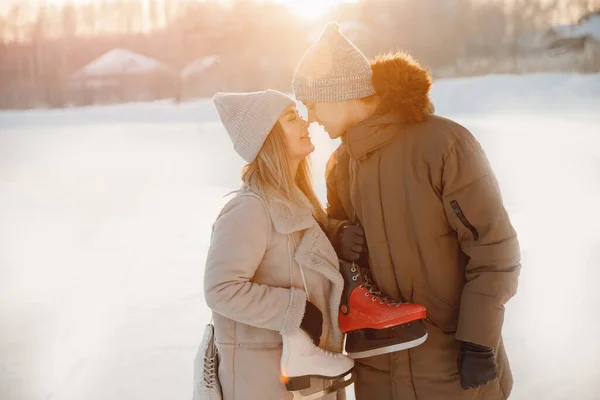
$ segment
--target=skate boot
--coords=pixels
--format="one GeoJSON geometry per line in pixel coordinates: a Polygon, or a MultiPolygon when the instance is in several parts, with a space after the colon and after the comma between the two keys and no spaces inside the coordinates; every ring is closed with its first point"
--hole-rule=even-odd
{"type": "Polygon", "coordinates": [[[345,349],[348,355],[353,358],[362,358],[385,354],[415,347],[425,342],[428,332],[422,320],[426,317],[426,310],[424,306],[412,303],[397,302],[385,296],[373,282],[368,270],[359,268],[357,264],[340,261],[340,271],[345,281],[338,320],[340,328],[347,335],[345,349]]]}
{"type": "Polygon", "coordinates": [[[282,378],[288,391],[294,392],[294,398],[311,399],[317,399],[327,394],[335,392],[351,384],[354,380],[353,374],[347,379],[343,379],[354,371],[354,360],[340,353],[333,353],[322,349],[314,345],[309,335],[300,328],[297,333],[290,335],[283,335],[283,347],[280,367],[282,378]],[[331,385],[321,391],[308,395],[300,395],[298,391],[310,388],[312,377],[333,381],[331,385]]]}

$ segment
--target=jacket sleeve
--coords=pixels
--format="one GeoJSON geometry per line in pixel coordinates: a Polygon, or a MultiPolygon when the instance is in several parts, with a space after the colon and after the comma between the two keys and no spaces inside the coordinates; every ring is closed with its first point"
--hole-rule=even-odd
{"type": "MultiPolygon", "coordinates": [[[[262,260],[268,245],[271,228],[270,221],[265,208],[260,199],[250,196],[239,196],[228,203],[214,224],[205,268],[204,293],[207,304],[213,311],[228,318],[248,325],[277,331],[282,334],[293,334],[299,327],[305,311],[306,295],[302,289],[275,287],[253,282],[252,279],[262,260]]],[[[289,268],[287,264],[281,268],[289,268]]]]}
{"type": "Polygon", "coordinates": [[[456,339],[477,344],[495,349],[499,343],[504,319],[504,307],[510,298],[516,294],[518,278],[520,271],[520,251],[516,233],[512,226],[503,204],[498,184],[484,151],[474,137],[469,134],[454,143],[444,165],[442,179],[443,183],[442,196],[445,213],[450,224],[457,234],[462,250],[469,258],[465,271],[465,285],[462,293],[456,339]]]}
{"type": "Polygon", "coordinates": [[[327,204],[326,211],[328,218],[329,225],[327,230],[327,234],[334,247],[336,247],[340,232],[343,227],[351,222],[350,221],[343,207],[340,197],[338,193],[337,184],[338,152],[341,151],[339,147],[330,157],[326,165],[326,169],[325,173],[326,177],[327,199],[327,204]]]}

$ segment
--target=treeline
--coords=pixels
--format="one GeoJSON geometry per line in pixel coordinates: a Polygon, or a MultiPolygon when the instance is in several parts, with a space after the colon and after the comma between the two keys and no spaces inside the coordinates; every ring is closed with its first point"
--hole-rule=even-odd
{"type": "Polygon", "coordinates": [[[14,4],[0,20],[0,107],[63,106],[68,101],[63,94],[73,73],[92,60],[113,48],[124,48],[161,60],[176,72],[198,57],[216,55],[235,72],[241,90],[257,89],[266,83],[288,91],[293,68],[314,37],[328,20],[353,23],[353,38],[368,57],[387,51],[408,50],[433,69],[442,68],[455,60],[500,54],[516,56],[522,50],[519,46],[520,38],[546,30],[560,21],[574,21],[593,10],[600,9],[600,0],[369,0],[341,5],[319,20],[309,21],[300,19],[280,3],[240,0],[227,2],[215,1],[135,0],[92,0],[80,3],[40,3],[35,7],[26,1],[14,4]]]}

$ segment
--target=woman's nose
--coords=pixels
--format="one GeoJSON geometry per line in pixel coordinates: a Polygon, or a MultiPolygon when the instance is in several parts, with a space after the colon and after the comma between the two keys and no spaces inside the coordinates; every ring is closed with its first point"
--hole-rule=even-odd
{"type": "Polygon", "coordinates": [[[308,112],[308,123],[311,124],[311,123],[316,121],[316,117],[315,112],[311,109],[309,109],[308,112]]]}

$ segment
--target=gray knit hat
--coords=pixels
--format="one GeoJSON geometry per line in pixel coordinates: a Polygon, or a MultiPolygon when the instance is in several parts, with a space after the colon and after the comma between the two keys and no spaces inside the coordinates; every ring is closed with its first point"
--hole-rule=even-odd
{"type": "Polygon", "coordinates": [[[245,93],[218,93],[214,95],[213,100],[223,124],[233,143],[235,151],[248,163],[253,162],[262,147],[265,140],[280,116],[288,106],[297,104],[292,98],[278,91],[269,89],[265,91],[245,93]]]}
{"type": "Polygon", "coordinates": [[[331,102],[346,101],[367,97],[376,93],[372,81],[372,72],[369,62],[362,52],[351,43],[339,30],[339,26],[335,23],[329,23],[320,37],[308,50],[304,55],[296,68],[293,79],[293,86],[296,98],[301,101],[331,102]]]}

